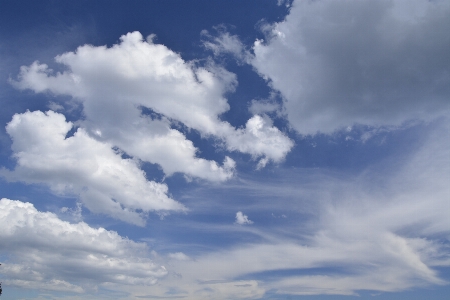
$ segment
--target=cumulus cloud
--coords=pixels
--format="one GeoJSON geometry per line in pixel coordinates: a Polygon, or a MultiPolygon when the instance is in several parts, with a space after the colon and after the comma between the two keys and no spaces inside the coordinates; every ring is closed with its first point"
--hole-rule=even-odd
{"type": "Polygon", "coordinates": [[[450,78],[449,40],[447,30],[450,26],[450,6],[448,1],[428,1],[424,0],[404,1],[343,1],[321,0],[317,1],[295,1],[285,21],[266,26],[267,40],[257,40],[253,46],[254,56],[251,63],[260,74],[267,79],[274,89],[280,91],[284,98],[286,111],[290,124],[301,134],[329,133],[356,123],[376,126],[383,125],[398,125],[405,121],[418,118],[427,120],[449,112],[450,78]]]}
{"type": "Polygon", "coordinates": [[[240,225],[253,224],[253,221],[249,220],[247,215],[245,215],[240,211],[236,213],[236,219],[235,223],[240,225]]]}
{"type": "Polygon", "coordinates": [[[278,128],[272,126],[272,121],[265,115],[256,115],[247,121],[245,128],[238,129],[235,134],[229,135],[227,137],[228,149],[251,154],[255,158],[262,157],[259,164],[263,162],[261,167],[264,167],[269,160],[276,162],[283,160],[294,144],[289,138],[282,134],[278,128]]]}
{"type": "Polygon", "coordinates": [[[144,172],[140,169],[137,160],[121,158],[121,153],[113,150],[110,144],[97,141],[88,135],[85,130],[79,128],[72,136],[66,138],[67,133],[73,128],[72,122],[67,122],[62,114],[49,111],[45,113],[39,111],[16,114],[6,128],[13,141],[12,148],[17,165],[13,171],[2,169],[0,174],[10,181],[20,181],[30,183],[45,183],[56,193],[62,195],[77,195],[87,208],[93,212],[107,214],[115,218],[134,224],[145,225],[144,215],[151,211],[183,211],[186,207],[167,196],[168,189],[167,185],[146,180],[144,172]]]}
{"type": "Polygon", "coordinates": [[[107,286],[112,283],[117,286],[128,285],[152,285],[167,274],[165,267],[154,263],[150,258],[150,254],[146,244],[134,242],[122,237],[115,232],[106,230],[102,228],[93,228],[83,222],[74,224],[60,220],[55,214],[48,212],[39,212],[32,204],[2,198],[0,202],[0,247],[10,255],[3,261],[0,271],[7,279],[3,280],[3,284],[15,287],[78,293],[86,293],[93,292],[100,286],[107,286]]]}
{"type": "MultiPolygon", "coordinates": [[[[30,89],[36,92],[50,91],[55,94],[69,95],[82,102],[86,120],[81,123],[90,132],[97,135],[98,139],[106,141],[120,148],[128,154],[145,161],[159,164],[168,176],[178,171],[192,176],[215,181],[227,180],[233,175],[234,165],[231,158],[226,158],[224,165],[220,166],[215,162],[196,157],[197,149],[181,132],[171,127],[172,121],[180,122],[189,128],[197,130],[203,135],[216,137],[224,141],[230,151],[235,150],[257,156],[265,157],[269,160],[277,161],[291,149],[292,143],[288,137],[265,121],[262,135],[252,129],[245,131],[233,128],[229,123],[218,118],[230,108],[223,94],[229,91],[233,91],[237,83],[236,76],[220,67],[212,64],[205,67],[198,67],[194,63],[186,62],[179,55],[162,45],[154,44],[151,38],[146,42],[138,31],[121,36],[121,43],[112,47],[84,45],[78,48],[76,52],[68,52],[56,57],[56,62],[65,65],[68,70],[55,74],[46,65],[35,62],[28,67],[22,66],[18,81],[11,81],[13,85],[20,89],[30,89]],[[256,151],[246,146],[238,147],[233,143],[236,139],[243,140],[247,143],[253,142],[256,137],[260,145],[256,151]],[[155,118],[144,112],[147,110],[160,116],[155,118]],[[283,143],[272,144],[274,138],[283,143]]],[[[253,121],[249,120],[251,126],[253,121]]]]}

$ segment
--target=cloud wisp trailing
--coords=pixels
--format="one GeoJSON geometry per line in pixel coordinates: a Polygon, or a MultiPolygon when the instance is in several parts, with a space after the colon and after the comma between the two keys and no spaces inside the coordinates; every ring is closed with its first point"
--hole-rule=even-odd
{"type": "Polygon", "coordinates": [[[240,225],[253,224],[253,221],[249,220],[248,216],[243,214],[241,211],[240,211],[236,213],[236,219],[235,223],[240,225]]]}
{"type": "MultiPolygon", "coordinates": [[[[286,199],[284,209],[294,216],[310,215],[308,222],[300,220],[290,224],[288,229],[277,227],[270,229],[253,227],[248,236],[256,234],[262,238],[261,242],[239,244],[229,248],[197,256],[188,261],[175,261],[173,269],[184,277],[168,281],[189,289],[194,300],[196,289],[205,291],[211,289],[210,297],[224,286],[230,284],[239,285],[240,281],[258,279],[257,284],[248,285],[248,291],[256,294],[271,291],[281,295],[316,295],[323,294],[356,295],[362,290],[389,292],[401,291],[419,286],[444,285],[448,282],[441,278],[436,268],[448,267],[450,263],[449,245],[440,241],[448,235],[450,226],[447,214],[449,187],[447,183],[450,171],[448,142],[449,138],[448,121],[442,121],[435,128],[423,146],[394,172],[388,174],[374,186],[371,181],[378,176],[379,170],[373,169],[360,176],[345,179],[324,174],[305,184],[297,184],[295,191],[277,198],[286,199]],[[196,286],[194,282],[200,277],[204,286],[196,286]],[[306,194],[309,199],[299,200],[306,194]],[[307,202],[317,202],[314,206],[307,202]],[[298,200],[295,193],[301,196],[298,200]]],[[[267,205],[277,194],[285,192],[285,187],[264,183],[265,188],[270,190],[266,200],[261,199],[261,206],[267,205]]],[[[249,224],[249,218],[239,211],[236,216],[237,224],[249,224]]],[[[254,191],[261,191],[263,187],[255,183],[254,191]]],[[[238,193],[244,193],[248,186],[238,193]]]]}

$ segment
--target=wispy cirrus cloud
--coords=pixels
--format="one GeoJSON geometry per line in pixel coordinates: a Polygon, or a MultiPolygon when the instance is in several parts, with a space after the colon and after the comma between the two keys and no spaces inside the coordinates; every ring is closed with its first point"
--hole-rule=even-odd
{"type": "MultiPolygon", "coordinates": [[[[276,208],[291,215],[288,222],[284,221],[277,225],[259,227],[256,223],[247,232],[247,236],[228,248],[190,256],[192,260],[174,261],[172,270],[182,277],[163,282],[182,287],[194,300],[195,290],[203,288],[194,284],[199,277],[205,282],[236,284],[241,280],[257,280],[257,286],[249,286],[249,290],[271,291],[281,295],[311,295],[326,294],[355,295],[364,290],[387,292],[401,291],[415,287],[448,284],[436,268],[448,267],[450,263],[450,248],[445,241],[450,232],[450,226],[447,214],[449,187],[447,183],[450,171],[448,142],[449,138],[448,121],[444,119],[435,123],[421,148],[406,157],[404,161],[396,165],[396,169],[388,172],[382,170],[393,162],[387,161],[380,166],[369,168],[360,174],[343,178],[336,174],[318,171],[309,181],[302,183],[302,173],[298,179],[292,178],[292,185],[280,186],[275,182],[253,183],[249,182],[231,188],[237,193],[244,195],[257,193],[260,203],[256,206],[251,203],[243,207],[251,215],[276,208]]],[[[243,222],[249,219],[241,212],[235,218],[243,222]]],[[[290,177],[296,174],[291,172],[290,177]]]]}

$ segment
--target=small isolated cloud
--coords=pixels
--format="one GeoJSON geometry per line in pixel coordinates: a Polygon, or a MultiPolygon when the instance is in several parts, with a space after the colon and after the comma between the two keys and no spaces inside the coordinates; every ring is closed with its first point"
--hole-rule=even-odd
{"type": "Polygon", "coordinates": [[[245,215],[240,211],[236,213],[236,219],[235,223],[240,225],[253,224],[253,221],[249,220],[247,215],[245,215]]]}
{"type": "Polygon", "coordinates": [[[280,162],[285,158],[287,154],[294,145],[294,142],[286,136],[277,128],[273,126],[271,119],[264,115],[256,115],[247,121],[245,128],[237,129],[234,133],[227,136],[228,149],[250,154],[255,158],[261,158],[258,167],[264,167],[268,161],[280,162]],[[264,162],[260,165],[262,160],[264,162]]]}
{"type": "Polygon", "coordinates": [[[204,47],[212,51],[216,57],[225,54],[230,54],[239,62],[243,63],[247,63],[250,61],[251,55],[239,38],[238,36],[230,34],[226,29],[225,26],[219,26],[214,28],[217,30],[217,34],[215,35],[210,34],[206,29],[201,32],[203,39],[203,43],[204,47]]]}
{"type": "Polygon", "coordinates": [[[181,252],[177,252],[175,253],[169,253],[169,258],[180,261],[186,261],[190,260],[190,257],[185,254],[181,252]]]}

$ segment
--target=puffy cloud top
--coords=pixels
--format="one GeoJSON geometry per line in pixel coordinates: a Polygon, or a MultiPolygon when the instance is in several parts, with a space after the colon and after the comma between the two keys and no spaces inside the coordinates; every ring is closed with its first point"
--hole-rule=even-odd
{"type": "Polygon", "coordinates": [[[219,119],[220,115],[228,110],[229,106],[223,94],[234,89],[237,83],[235,75],[217,66],[197,67],[194,63],[186,62],[177,54],[162,45],[155,44],[150,40],[146,42],[138,31],[121,36],[121,43],[110,48],[87,45],[79,47],[76,52],[69,52],[56,57],[57,62],[65,65],[69,69],[62,73],[53,74],[47,65],[36,62],[28,67],[22,67],[18,82],[12,84],[21,89],[31,89],[37,92],[51,91],[52,93],[69,95],[81,101],[86,119],[83,124],[89,132],[97,133],[98,139],[106,141],[143,160],[159,164],[167,175],[177,172],[214,181],[228,180],[233,174],[234,163],[227,157],[224,166],[219,166],[215,161],[209,161],[196,157],[197,148],[182,133],[170,127],[171,121],[181,122],[189,128],[195,129],[204,135],[212,135],[224,141],[229,151],[239,151],[268,160],[279,162],[293,146],[292,141],[269,122],[257,121],[262,124],[255,132],[253,124],[260,116],[254,116],[245,130],[237,130],[228,123],[219,119]],[[146,108],[161,115],[160,119],[142,115],[142,108],[146,108]],[[246,145],[256,142],[259,146],[255,148],[246,145]],[[242,146],[236,146],[236,140],[243,142],[242,146]]]}
{"type": "Polygon", "coordinates": [[[250,220],[249,220],[247,215],[245,215],[240,211],[236,213],[236,224],[243,225],[247,224],[251,224],[254,222],[250,220]]]}
{"type": "Polygon", "coordinates": [[[167,185],[146,180],[144,171],[140,170],[136,160],[122,158],[121,153],[113,150],[110,144],[100,142],[90,137],[83,129],[79,129],[70,137],[65,137],[74,124],[66,121],[63,115],[51,111],[44,113],[38,111],[21,114],[16,114],[6,128],[13,141],[12,149],[17,160],[17,165],[14,171],[1,170],[1,174],[10,180],[48,184],[54,192],[60,194],[79,195],[86,206],[93,212],[108,214],[121,220],[139,225],[144,225],[143,215],[135,211],[140,209],[145,213],[151,211],[183,211],[186,207],[167,196],[168,190],[167,185]]]}
{"type": "Polygon", "coordinates": [[[160,278],[166,275],[167,271],[163,266],[159,266],[150,260],[146,244],[134,242],[120,236],[116,232],[106,230],[102,228],[93,228],[82,222],[74,224],[60,220],[55,214],[48,212],[40,212],[30,203],[5,199],[0,199],[0,246],[14,255],[4,262],[0,271],[8,277],[6,284],[26,288],[35,288],[60,291],[81,293],[95,289],[97,285],[103,285],[111,283],[126,285],[152,285],[160,278]]]}

